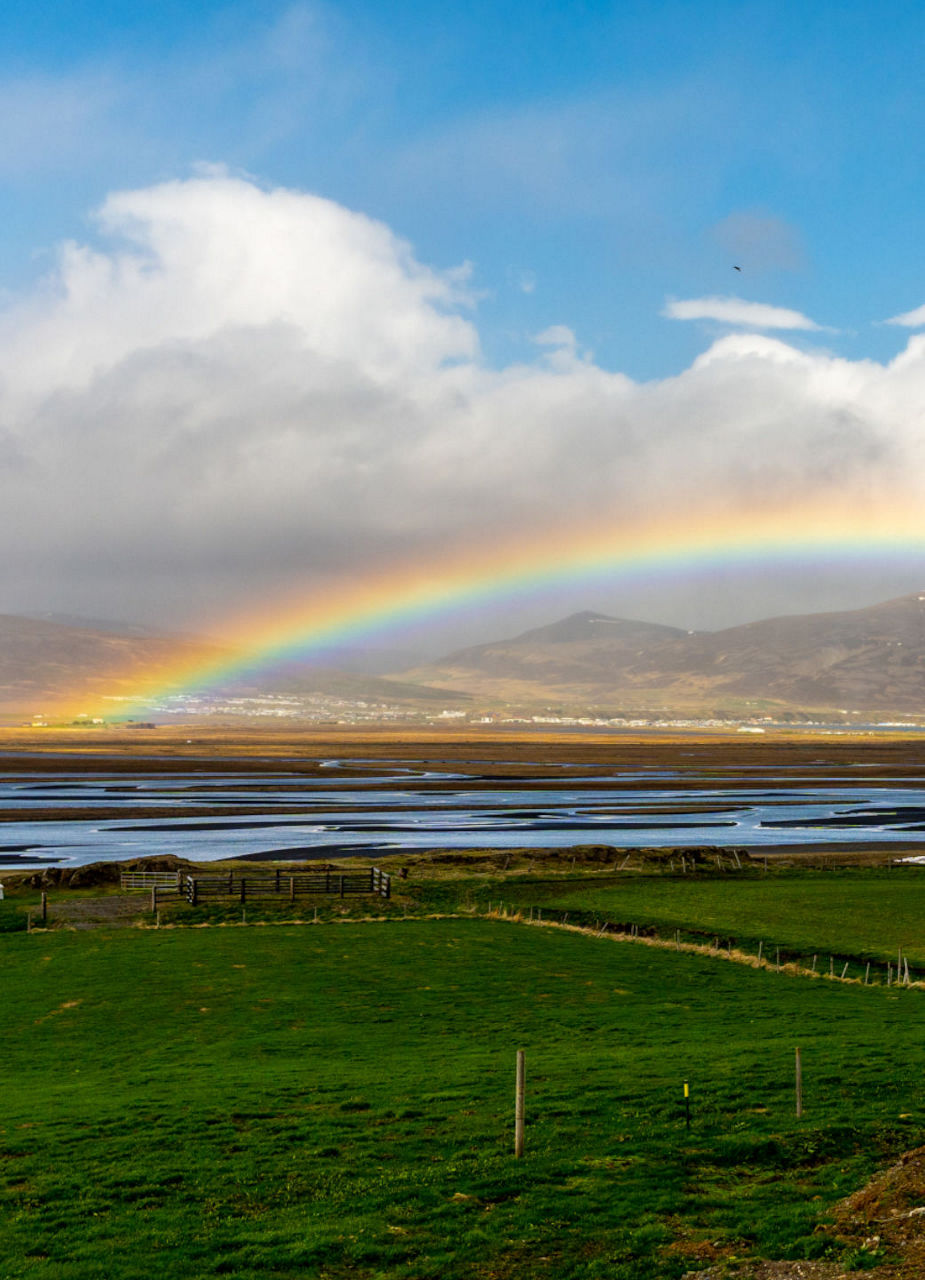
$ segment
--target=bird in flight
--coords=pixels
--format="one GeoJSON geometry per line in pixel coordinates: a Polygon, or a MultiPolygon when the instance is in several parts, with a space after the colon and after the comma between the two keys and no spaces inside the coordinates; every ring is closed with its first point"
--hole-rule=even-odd
{"type": "Polygon", "coordinates": [[[737,271],[741,272],[741,267],[737,265],[733,265],[733,269],[737,271]]]}

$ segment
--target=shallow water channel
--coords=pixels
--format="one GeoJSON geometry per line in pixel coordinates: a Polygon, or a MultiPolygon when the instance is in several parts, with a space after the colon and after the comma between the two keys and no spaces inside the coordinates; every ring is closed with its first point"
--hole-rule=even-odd
{"type": "Polygon", "coordinates": [[[238,774],[197,770],[168,773],[142,767],[133,772],[0,773],[0,812],[9,819],[0,823],[0,868],[67,865],[169,853],[201,861],[243,856],[296,859],[382,853],[411,848],[560,847],[581,844],[626,846],[756,846],[902,842],[908,846],[925,839],[925,789],[906,780],[879,779],[879,786],[837,785],[838,779],[815,778],[798,786],[779,776],[731,779],[695,779],[662,770],[594,774],[566,771],[552,782],[548,774],[505,782],[496,775],[467,774],[379,762],[361,777],[338,774],[339,761],[326,761],[328,772],[309,776],[280,772],[238,774]]]}

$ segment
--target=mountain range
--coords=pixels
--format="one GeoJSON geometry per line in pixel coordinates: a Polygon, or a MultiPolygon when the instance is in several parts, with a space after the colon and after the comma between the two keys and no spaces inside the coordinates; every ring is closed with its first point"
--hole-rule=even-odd
{"type": "Polygon", "coordinates": [[[925,594],[914,594],[858,610],[771,618],[712,632],[696,631],[584,612],[509,639],[462,649],[437,662],[405,673],[405,678],[449,690],[466,691],[481,702],[527,703],[550,702],[571,709],[582,707],[611,711],[739,714],[783,711],[808,713],[858,711],[883,715],[925,713],[925,594]]]}
{"type": "MultiPolygon", "coordinates": [[[[176,671],[229,662],[235,657],[232,648],[194,636],[173,634],[134,624],[49,614],[37,616],[0,615],[0,714],[10,717],[54,715],[59,707],[105,715],[109,698],[132,697],[141,688],[170,684],[176,671]]],[[[408,665],[410,654],[375,649],[362,654],[351,649],[323,654],[324,667],[312,662],[290,663],[266,673],[258,670],[246,673],[224,687],[223,692],[239,696],[273,693],[284,695],[319,693],[337,698],[427,706],[435,700],[447,701],[444,692],[410,685],[398,679],[386,682],[376,673],[408,665]]]]}
{"type": "MultiPolygon", "coordinates": [[[[855,712],[883,718],[925,715],[925,592],[857,610],[771,618],[717,631],[694,631],[585,611],[510,638],[461,649],[438,661],[395,672],[406,655],[371,653],[363,674],[364,656],[353,650],[341,668],[289,661],[284,670],[251,673],[227,689],[235,693],[329,693],[337,697],[397,702],[427,710],[440,702],[484,710],[513,709],[618,715],[820,716],[855,712]]],[[[178,666],[194,667],[234,656],[219,644],[117,624],[75,625],[70,621],[0,615],[0,706],[6,713],[35,714],[58,702],[133,694],[139,685],[168,679],[178,666]]]]}

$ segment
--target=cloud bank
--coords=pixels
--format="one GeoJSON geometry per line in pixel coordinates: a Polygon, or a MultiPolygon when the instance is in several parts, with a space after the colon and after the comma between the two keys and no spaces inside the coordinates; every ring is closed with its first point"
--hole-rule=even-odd
{"type": "MultiPolygon", "coordinates": [[[[189,623],[301,582],[310,587],[393,560],[599,517],[627,523],[659,513],[749,512],[755,505],[925,497],[925,338],[916,337],[890,366],[795,349],[779,339],[748,331],[722,338],[678,376],[643,384],[597,365],[564,324],[538,335],[537,361],[493,370],[481,359],[475,307],[464,270],[440,271],[418,262],[411,247],[381,223],[312,194],[274,189],[213,169],[189,179],[111,195],[97,214],[101,247],[65,243],[49,277],[0,316],[0,519],[6,556],[6,609],[60,607],[189,623]]],[[[801,315],[732,298],[670,304],[742,326],[816,328],[801,315]]]]}

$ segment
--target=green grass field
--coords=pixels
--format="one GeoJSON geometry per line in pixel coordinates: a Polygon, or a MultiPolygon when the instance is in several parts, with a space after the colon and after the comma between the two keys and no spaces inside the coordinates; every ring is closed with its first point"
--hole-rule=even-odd
{"type": "Polygon", "coordinates": [[[885,960],[894,956],[899,945],[912,963],[925,964],[925,874],[919,868],[901,871],[843,870],[831,873],[803,872],[758,878],[729,876],[698,880],[689,877],[641,879],[609,888],[590,886],[562,894],[554,893],[546,900],[562,907],[614,913],[619,917],[669,929],[687,926],[734,937],[753,946],[757,941],[773,942],[802,953],[833,952],[885,960]]]}
{"type": "Polygon", "coordinates": [[[2,936],[0,1132],[0,1274],[58,1280],[236,1277],[606,1277],[610,1280],[673,1280],[711,1256],[839,1256],[840,1244],[817,1226],[833,1201],[861,1184],[877,1165],[925,1139],[925,1002],[918,993],[814,982],[561,931],[473,919],[313,926],[15,933],[2,936]],[[515,1048],[528,1054],[527,1155],[521,1162],[511,1156],[515,1048]],[[804,1048],[806,1117],[793,1117],[793,1045],[804,1048]],[[691,1081],[695,1122],[687,1131],[680,1103],[683,1079],[691,1081]]]}
{"type": "Polygon", "coordinates": [[[575,922],[582,917],[652,926],[668,937],[678,928],[732,939],[753,952],[760,941],[805,956],[817,953],[862,957],[884,962],[895,957],[899,945],[911,964],[925,965],[925,868],[908,868],[895,870],[842,868],[832,871],[786,870],[764,876],[756,872],[688,876],[644,875],[539,878],[521,876],[469,882],[435,882],[421,887],[421,899],[445,906],[466,901],[483,907],[491,900],[520,908],[552,908],[570,913],[575,922]]]}

